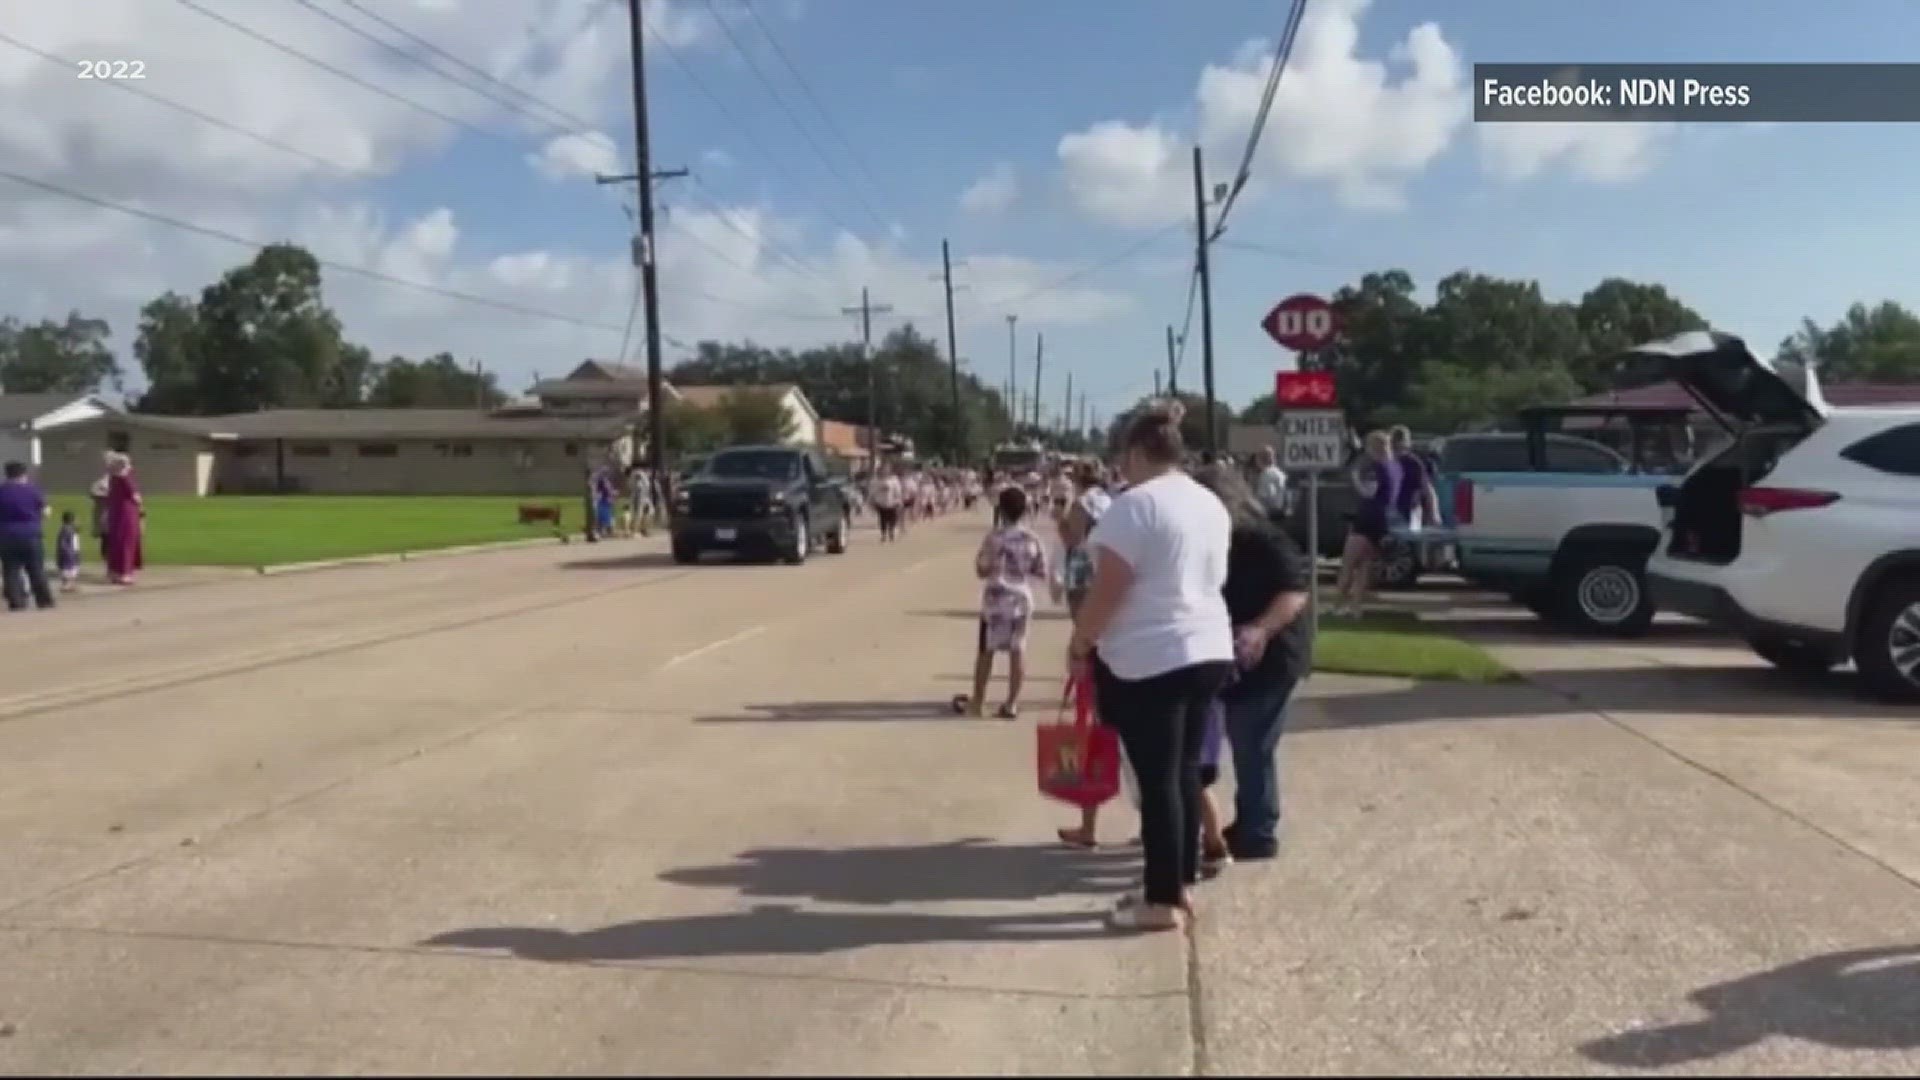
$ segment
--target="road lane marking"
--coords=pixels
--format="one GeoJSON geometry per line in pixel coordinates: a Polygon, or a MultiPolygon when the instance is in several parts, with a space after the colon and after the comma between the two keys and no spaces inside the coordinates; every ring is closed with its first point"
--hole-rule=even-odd
{"type": "Polygon", "coordinates": [[[670,658],[660,666],[663,671],[717,650],[749,639],[764,633],[768,628],[765,624],[761,624],[670,658]]]}

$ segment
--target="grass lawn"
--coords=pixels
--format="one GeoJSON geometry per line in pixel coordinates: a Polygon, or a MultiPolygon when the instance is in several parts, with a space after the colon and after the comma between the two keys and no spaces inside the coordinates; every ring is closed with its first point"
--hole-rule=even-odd
{"type": "Polygon", "coordinates": [[[1336,673],[1469,682],[1499,682],[1512,680],[1516,676],[1488,653],[1473,644],[1428,628],[1412,614],[1382,613],[1358,619],[1322,617],[1314,657],[1314,670],[1336,673]]]}
{"type": "MultiPolygon", "coordinates": [[[[264,566],[552,536],[551,525],[518,525],[516,508],[523,503],[558,504],[569,529],[581,525],[581,500],[578,496],[526,497],[393,496],[383,497],[293,496],[148,496],[144,556],[149,565],[264,566]]],[[[82,530],[83,564],[98,564],[98,543],[85,535],[91,512],[86,496],[55,495],[49,545],[61,511],[73,511],[82,530]]]]}

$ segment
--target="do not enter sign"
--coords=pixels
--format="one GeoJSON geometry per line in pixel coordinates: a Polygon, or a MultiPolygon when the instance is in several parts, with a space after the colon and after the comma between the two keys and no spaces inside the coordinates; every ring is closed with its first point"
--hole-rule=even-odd
{"type": "Polygon", "coordinates": [[[1296,294],[1285,299],[1275,306],[1262,321],[1262,328],[1282,347],[1298,352],[1318,351],[1331,343],[1338,329],[1337,313],[1325,299],[1311,294],[1296,294]]]}

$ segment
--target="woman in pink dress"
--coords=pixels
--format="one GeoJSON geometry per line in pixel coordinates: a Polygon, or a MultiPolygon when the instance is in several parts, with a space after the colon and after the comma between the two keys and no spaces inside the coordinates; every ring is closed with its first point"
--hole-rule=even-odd
{"type": "Polygon", "coordinates": [[[132,584],[136,574],[143,567],[142,534],[142,498],[133,479],[130,458],[116,452],[107,462],[108,479],[105,514],[106,560],[110,583],[125,585],[132,584]]]}

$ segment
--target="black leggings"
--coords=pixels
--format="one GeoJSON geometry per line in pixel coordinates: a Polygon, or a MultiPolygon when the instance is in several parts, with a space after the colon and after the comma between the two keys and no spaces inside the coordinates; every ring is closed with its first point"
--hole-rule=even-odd
{"type": "Polygon", "coordinates": [[[1144,898],[1147,903],[1171,906],[1180,905],[1185,888],[1199,880],[1201,818],[1201,760],[1208,708],[1230,677],[1232,666],[1228,661],[1197,664],[1141,680],[1123,680],[1097,659],[1095,665],[1096,701],[1102,722],[1117,731],[1139,784],[1141,799],[1141,834],[1145,857],[1144,898]]]}

